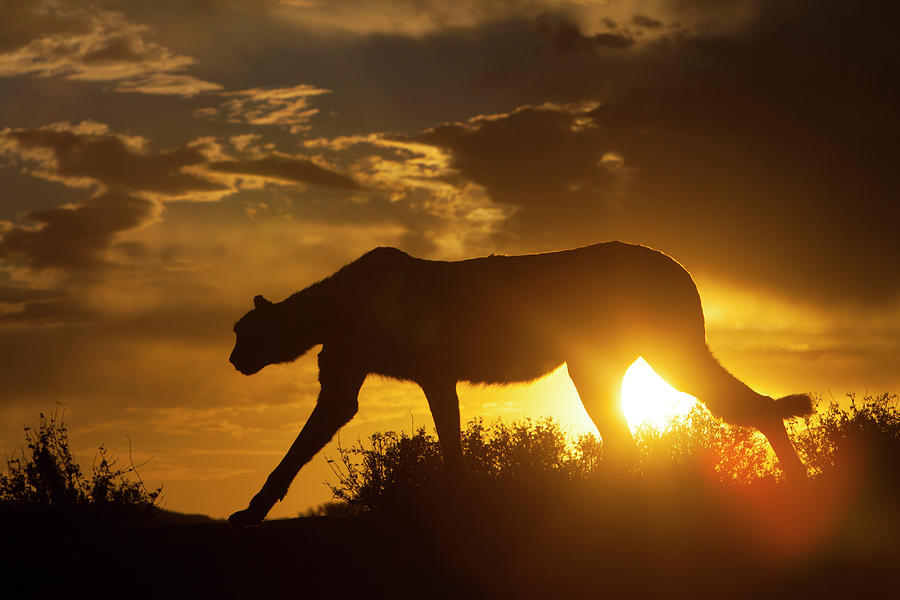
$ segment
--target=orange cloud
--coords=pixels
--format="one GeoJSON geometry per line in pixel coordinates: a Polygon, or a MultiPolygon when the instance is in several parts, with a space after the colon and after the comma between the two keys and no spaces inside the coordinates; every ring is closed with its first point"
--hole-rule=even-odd
{"type": "Polygon", "coordinates": [[[17,40],[0,53],[0,77],[29,75],[40,77],[59,77],[77,81],[113,82],[115,91],[188,96],[222,89],[219,84],[201,80],[183,72],[195,62],[191,57],[174,53],[163,45],[147,39],[150,28],[128,21],[122,13],[101,9],[89,3],[60,4],[55,2],[35,2],[16,9],[7,9],[9,20],[0,25],[3,30],[25,23],[27,34],[14,36],[17,40]]]}
{"type": "Polygon", "coordinates": [[[231,123],[242,123],[254,125],[273,125],[285,128],[295,134],[309,129],[309,120],[320,111],[311,105],[310,98],[329,93],[331,91],[304,84],[286,88],[255,88],[231,92],[225,92],[220,95],[231,98],[216,108],[199,109],[198,113],[202,116],[222,118],[231,123]]]}
{"type": "MultiPolygon", "coordinates": [[[[11,228],[0,239],[0,258],[25,258],[30,267],[37,269],[52,267],[79,270],[95,267],[103,263],[101,252],[109,246],[117,233],[141,225],[156,213],[156,205],[151,201],[119,192],[104,192],[76,206],[67,206],[31,212],[27,216],[37,227],[20,226],[11,228]]],[[[45,307],[46,303],[34,303],[29,305],[33,310],[45,307]]]]}
{"type": "Polygon", "coordinates": [[[178,197],[194,193],[222,193],[228,189],[223,185],[186,171],[185,168],[203,163],[208,159],[200,146],[188,146],[156,152],[148,150],[147,140],[138,136],[127,136],[110,132],[107,126],[94,122],[84,122],[79,124],[59,123],[33,129],[0,129],[0,155],[11,161],[20,161],[31,175],[75,187],[95,187],[103,190],[118,189],[145,194],[149,197],[178,197]]]}
{"type": "Polygon", "coordinates": [[[273,153],[263,156],[233,160],[214,161],[208,164],[207,169],[214,172],[252,177],[278,182],[297,183],[307,183],[322,186],[350,190],[359,190],[360,186],[352,177],[320,165],[302,156],[292,156],[281,153],[273,153]]]}

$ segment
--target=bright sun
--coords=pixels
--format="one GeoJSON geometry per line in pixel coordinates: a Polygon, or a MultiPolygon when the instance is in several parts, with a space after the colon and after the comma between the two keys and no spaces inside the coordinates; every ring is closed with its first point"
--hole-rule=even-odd
{"type": "Polygon", "coordinates": [[[687,414],[696,402],[696,398],[678,391],[657,375],[643,358],[638,358],[624,374],[621,391],[623,411],[630,427],[634,431],[642,425],[650,425],[660,430],[665,429],[668,423],[673,417],[687,414]]]}

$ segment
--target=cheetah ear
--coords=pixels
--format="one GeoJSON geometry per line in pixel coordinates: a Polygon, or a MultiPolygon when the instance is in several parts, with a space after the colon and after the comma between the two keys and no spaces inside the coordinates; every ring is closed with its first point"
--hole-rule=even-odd
{"type": "Polygon", "coordinates": [[[262,295],[258,295],[253,298],[255,308],[260,309],[266,306],[270,306],[272,303],[266,299],[262,295]]]}

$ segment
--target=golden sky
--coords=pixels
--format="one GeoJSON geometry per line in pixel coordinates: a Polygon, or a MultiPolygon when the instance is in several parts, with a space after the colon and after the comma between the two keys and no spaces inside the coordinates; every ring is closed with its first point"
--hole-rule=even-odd
{"type": "MultiPolygon", "coordinates": [[[[146,480],[165,483],[168,508],[223,516],[244,505],[292,440],[312,408],[317,391],[314,355],[243,378],[228,363],[233,325],[258,293],[279,301],[378,245],[394,245],[420,257],[445,259],[562,249],[615,238],[645,244],[674,255],[694,276],[704,301],[710,346],[726,367],[763,394],[807,391],[838,399],[848,392],[900,391],[900,225],[895,144],[899,137],[897,3],[820,1],[516,1],[500,2],[252,0],[160,1],[27,0],[0,5],[0,444],[10,452],[22,441],[21,427],[61,403],[83,463],[101,442],[126,457],[129,436],[146,480]]],[[[564,370],[533,386],[496,390],[461,387],[463,418],[555,415],[573,432],[588,428],[564,370]]],[[[345,445],[375,430],[432,424],[421,392],[411,386],[374,379],[363,388],[360,414],[340,435],[345,445]]],[[[320,455],[302,474],[272,516],[289,516],[327,498],[327,466],[320,455]]]]}

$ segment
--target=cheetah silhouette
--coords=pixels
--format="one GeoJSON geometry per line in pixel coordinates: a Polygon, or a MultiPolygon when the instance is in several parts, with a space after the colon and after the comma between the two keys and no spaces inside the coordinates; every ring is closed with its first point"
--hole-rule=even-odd
{"type": "Polygon", "coordinates": [[[296,474],[358,411],[358,391],[371,373],[420,385],[430,406],[447,470],[463,472],[457,383],[502,384],[535,380],[564,364],[604,443],[606,460],[615,465],[633,465],[637,452],[618,397],[626,368],[641,355],[671,385],[702,400],[711,412],[729,423],[755,427],[769,439],[787,479],[802,479],[806,472],[786,433],[783,419],[811,413],[811,398],[805,393],[774,399],[755,392],[722,367],[708,349],[700,297],[690,274],[670,256],[640,245],[611,241],[571,250],[519,256],[498,255],[454,262],[417,259],[395,248],[376,248],[324,279],[276,304],[256,295],[253,309],[235,324],[236,343],[229,361],[247,376],[271,364],[291,362],[321,343],[318,359],[320,388],[317,404],[290,449],[246,508],[228,518],[235,527],[259,524],[277,501],[282,500],[296,474]]]}

